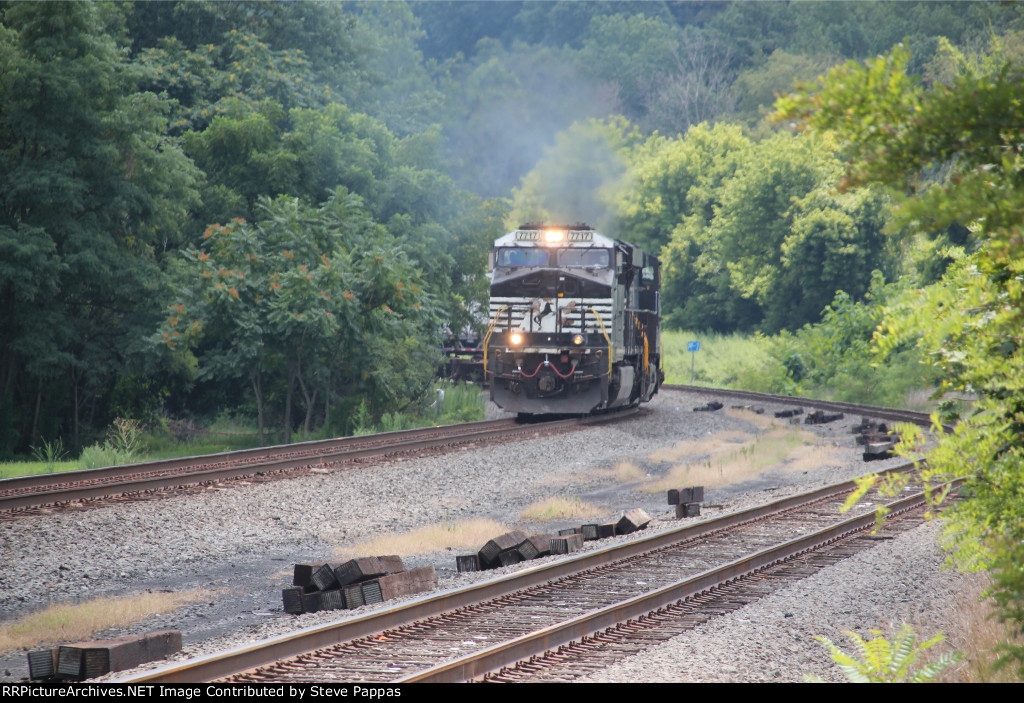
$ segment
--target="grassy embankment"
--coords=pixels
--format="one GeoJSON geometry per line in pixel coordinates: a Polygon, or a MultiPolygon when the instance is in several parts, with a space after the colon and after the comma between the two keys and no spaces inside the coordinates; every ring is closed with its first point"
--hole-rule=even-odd
{"type": "MultiPolygon", "coordinates": [[[[178,428],[172,423],[146,428],[131,420],[119,420],[111,427],[106,440],[85,448],[77,459],[70,458],[60,442],[46,443],[35,452],[34,461],[0,462],[0,479],[21,476],[87,469],[131,463],[240,450],[260,446],[254,420],[225,413],[205,426],[189,430],[178,428]]],[[[445,385],[443,403],[438,407],[425,406],[402,413],[386,414],[375,423],[362,408],[353,419],[353,434],[367,434],[433,425],[452,424],[484,419],[485,400],[478,386],[464,385],[456,386],[445,385]]],[[[334,436],[327,427],[310,435],[309,440],[325,439],[334,436]]],[[[298,434],[292,434],[293,442],[303,441],[298,434]]],[[[279,441],[268,433],[268,443],[279,441]]],[[[435,400],[437,395],[431,394],[429,400],[435,400]]]]}
{"type": "Polygon", "coordinates": [[[776,336],[701,333],[671,330],[663,332],[666,383],[702,385],[790,395],[926,411],[934,408],[929,385],[930,369],[913,350],[905,350],[886,359],[878,359],[862,349],[852,352],[821,343],[820,328],[806,329],[796,334],[782,333],[776,336]],[[693,353],[687,351],[687,341],[700,341],[700,351],[693,353]]]}

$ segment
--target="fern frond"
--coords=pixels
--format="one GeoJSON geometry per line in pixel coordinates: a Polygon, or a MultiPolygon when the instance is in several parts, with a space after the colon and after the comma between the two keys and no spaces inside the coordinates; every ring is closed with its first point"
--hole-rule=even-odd
{"type": "Polygon", "coordinates": [[[870,630],[875,637],[867,641],[854,631],[844,631],[855,652],[855,656],[848,655],[824,636],[814,637],[827,646],[832,657],[849,682],[920,682],[933,680],[947,668],[961,659],[961,655],[957,653],[944,655],[935,662],[923,666],[915,672],[913,668],[921,653],[945,639],[941,632],[920,644],[916,643],[917,637],[912,626],[903,623],[890,641],[878,630],[870,630]]]}

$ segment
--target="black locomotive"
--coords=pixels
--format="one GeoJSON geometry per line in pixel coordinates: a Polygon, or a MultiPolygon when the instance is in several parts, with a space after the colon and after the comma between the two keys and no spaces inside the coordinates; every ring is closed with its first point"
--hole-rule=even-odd
{"type": "Polygon", "coordinates": [[[526,224],[496,240],[491,259],[490,325],[484,339],[484,373],[491,390],[491,399],[502,409],[523,414],[583,414],[649,401],[662,381],[660,323],[660,263],[657,258],[627,243],[607,237],[582,224],[567,226],[526,224]]]}

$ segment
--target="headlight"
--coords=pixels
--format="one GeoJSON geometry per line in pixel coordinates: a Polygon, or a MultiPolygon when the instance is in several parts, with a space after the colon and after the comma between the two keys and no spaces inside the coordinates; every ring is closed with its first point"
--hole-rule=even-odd
{"type": "Polygon", "coordinates": [[[578,346],[582,345],[584,342],[584,337],[580,334],[576,334],[572,339],[573,345],[578,346]]]}
{"type": "Polygon", "coordinates": [[[546,230],[544,233],[544,239],[546,243],[557,243],[562,242],[565,236],[564,232],[560,230],[546,230]]]}
{"type": "Polygon", "coordinates": [[[522,343],[522,335],[518,333],[514,333],[510,335],[509,341],[513,345],[518,345],[522,343]]]}

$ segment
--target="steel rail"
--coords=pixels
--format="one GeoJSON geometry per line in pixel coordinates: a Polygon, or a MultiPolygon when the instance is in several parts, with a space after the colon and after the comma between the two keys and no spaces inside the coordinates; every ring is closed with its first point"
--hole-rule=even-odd
{"type": "MultiPolygon", "coordinates": [[[[305,444],[308,450],[301,453],[285,451],[296,445],[284,445],[261,450],[234,452],[60,474],[60,484],[50,489],[0,495],[0,512],[102,497],[206,483],[244,476],[272,473],[313,466],[325,466],[332,462],[350,461],[461,444],[570,428],[623,418],[634,413],[620,413],[584,418],[573,418],[526,424],[507,419],[442,426],[436,428],[399,431],[305,444]],[[91,479],[91,483],[75,486],[66,484],[77,479],[91,479]],[[201,468],[187,472],[187,466],[196,465],[197,460],[201,468]],[[270,461],[256,461],[251,459],[270,456],[270,461]],[[158,474],[150,477],[137,476],[141,472],[158,474]]],[[[44,478],[6,479],[0,481],[0,490],[31,487],[53,481],[56,475],[48,474],[44,478]]]]}
{"type": "MultiPolygon", "coordinates": [[[[453,683],[474,680],[518,662],[597,633],[755,572],[784,560],[794,557],[875,525],[875,513],[868,513],[815,532],[757,552],[653,591],[539,630],[534,632],[395,680],[391,683],[453,683]]],[[[925,494],[920,492],[888,504],[889,516],[894,516],[925,504],[925,494]]]]}
{"type": "MultiPolygon", "coordinates": [[[[190,467],[200,463],[207,464],[241,463],[285,455],[315,456],[323,452],[362,442],[382,440],[386,442],[391,438],[406,437],[425,432],[428,427],[374,434],[318,440],[290,444],[214,453],[114,466],[63,472],[59,474],[44,474],[0,479],[0,491],[49,485],[56,477],[87,480],[121,479],[131,474],[140,472],[173,471],[190,467]]],[[[500,424],[511,425],[516,421],[509,419],[502,419],[450,425],[441,427],[495,427],[500,424]]]]}
{"type": "MultiPolygon", "coordinates": [[[[662,384],[660,388],[664,389],[753,400],[768,403],[775,403],[798,406],[804,406],[864,415],[897,422],[909,422],[924,427],[933,427],[933,421],[928,413],[837,401],[829,401],[740,390],[677,384],[662,384]]],[[[945,432],[952,431],[952,425],[942,425],[945,432]]]]}
{"type": "MultiPolygon", "coordinates": [[[[587,552],[578,556],[524,569],[509,575],[413,600],[397,606],[358,617],[318,626],[118,679],[119,682],[184,683],[222,679],[315,650],[328,647],[485,601],[659,549],[804,505],[856,488],[856,481],[846,481],[696,523],[660,532],[622,544],[587,552]]],[[[913,470],[913,461],[887,470],[893,472],[913,470]]]]}

